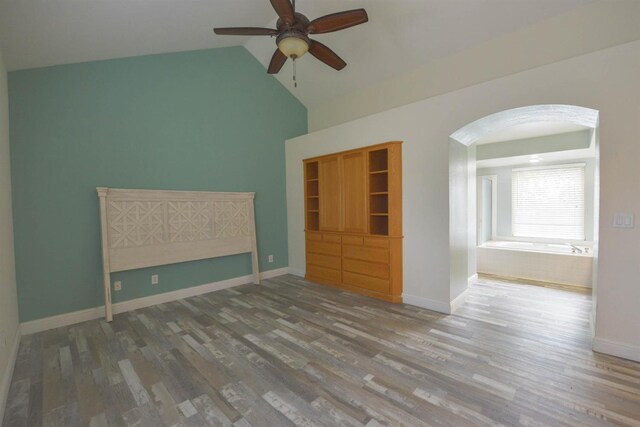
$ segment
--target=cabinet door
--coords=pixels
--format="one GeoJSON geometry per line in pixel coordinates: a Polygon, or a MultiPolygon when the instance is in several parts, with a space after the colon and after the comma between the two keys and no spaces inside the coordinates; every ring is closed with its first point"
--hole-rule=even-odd
{"type": "Polygon", "coordinates": [[[339,156],[324,158],[319,161],[319,204],[320,230],[335,231],[340,230],[340,217],[342,196],[341,195],[339,156]]]}
{"type": "Polygon", "coordinates": [[[367,222],[366,202],[367,198],[366,181],[366,153],[362,152],[347,154],[343,156],[343,221],[344,231],[348,232],[363,233],[367,232],[367,222]]]}

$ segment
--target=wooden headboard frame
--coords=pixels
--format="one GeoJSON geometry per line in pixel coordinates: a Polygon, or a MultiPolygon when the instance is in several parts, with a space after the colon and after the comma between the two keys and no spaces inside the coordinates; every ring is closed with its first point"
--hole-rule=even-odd
{"type": "Polygon", "coordinates": [[[97,192],[99,197],[105,301],[105,317],[107,321],[112,321],[111,290],[111,273],[148,267],[250,252],[252,256],[253,283],[259,283],[258,259],[255,226],[254,201],[255,193],[118,189],[98,187],[97,192]]]}

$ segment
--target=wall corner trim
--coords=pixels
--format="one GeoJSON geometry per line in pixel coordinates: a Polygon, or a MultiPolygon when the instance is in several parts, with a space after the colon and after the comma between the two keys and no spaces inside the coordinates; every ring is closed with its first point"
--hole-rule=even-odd
{"type": "MultiPolygon", "coordinates": [[[[117,314],[190,297],[246,284],[253,283],[253,274],[238,277],[163,293],[121,302],[113,304],[113,313],[117,314]]],[[[20,328],[22,335],[27,335],[99,318],[104,315],[104,306],[91,308],[21,323],[20,328]]],[[[289,267],[260,272],[260,279],[268,279],[289,273],[289,267]]]]}
{"type": "MultiPolygon", "coordinates": [[[[452,314],[456,312],[462,305],[465,301],[467,297],[469,292],[469,288],[467,287],[466,289],[453,300],[451,301],[450,306],[450,311],[452,314]]],[[[471,281],[471,276],[469,279],[469,283],[475,283],[475,280],[471,281]]],[[[476,281],[477,279],[477,275],[475,275],[476,277],[476,281]]]]}
{"type": "Polygon", "coordinates": [[[449,303],[434,300],[422,297],[410,295],[403,292],[403,303],[415,306],[429,310],[434,311],[445,314],[451,314],[451,307],[449,303]]]}
{"type": "Polygon", "coordinates": [[[594,337],[592,347],[593,351],[634,361],[640,362],[640,346],[614,341],[598,337],[594,337]]]}
{"type": "Polygon", "coordinates": [[[0,422],[2,422],[6,408],[5,408],[10,389],[11,384],[16,361],[21,337],[21,331],[19,326],[15,333],[14,339],[4,375],[0,380],[0,422]]]}

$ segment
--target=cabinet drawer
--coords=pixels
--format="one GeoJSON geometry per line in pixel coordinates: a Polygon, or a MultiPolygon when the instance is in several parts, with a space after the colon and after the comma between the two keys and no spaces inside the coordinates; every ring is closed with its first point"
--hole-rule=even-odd
{"type": "Polygon", "coordinates": [[[321,283],[325,283],[338,284],[341,282],[341,271],[317,266],[307,264],[306,272],[306,279],[312,281],[316,281],[321,283]]]}
{"type": "Polygon", "coordinates": [[[342,243],[345,244],[351,245],[362,246],[363,244],[363,237],[353,236],[343,236],[342,243]]]}
{"type": "Polygon", "coordinates": [[[324,267],[339,270],[341,269],[341,259],[339,256],[335,256],[313,253],[307,253],[307,263],[316,266],[324,267]]]}
{"type": "Polygon", "coordinates": [[[307,250],[308,252],[339,256],[341,255],[341,248],[340,244],[336,243],[326,242],[322,242],[309,240],[305,243],[307,243],[307,250]]]}
{"type": "Polygon", "coordinates": [[[384,279],[375,278],[355,273],[345,271],[342,275],[342,279],[344,284],[355,286],[377,292],[384,293],[388,293],[390,288],[388,280],[384,279]]]}
{"type": "Polygon", "coordinates": [[[364,240],[364,244],[365,246],[374,247],[384,248],[388,249],[389,247],[389,241],[388,239],[380,238],[376,238],[366,237],[364,240]]]}
{"type": "Polygon", "coordinates": [[[340,243],[341,241],[341,236],[339,235],[328,234],[324,234],[323,237],[323,241],[328,242],[340,243]]]}
{"type": "Polygon", "coordinates": [[[359,247],[357,246],[343,245],[343,256],[346,258],[350,258],[373,262],[378,263],[382,263],[389,264],[389,253],[388,249],[380,248],[359,247]]]}
{"type": "Polygon", "coordinates": [[[344,271],[352,272],[383,279],[389,279],[389,265],[382,263],[374,263],[352,259],[345,258],[343,263],[343,267],[344,271]]]}
{"type": "Polygon", "coordinates": [[[322,234],[317,232],[308,232],[307,230],[306,235],[306,239],[309,240],[321,241],[322,239],[322,234]]]}

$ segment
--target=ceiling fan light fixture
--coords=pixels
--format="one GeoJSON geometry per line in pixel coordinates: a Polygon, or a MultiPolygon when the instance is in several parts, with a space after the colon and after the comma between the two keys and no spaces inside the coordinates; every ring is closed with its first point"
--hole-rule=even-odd
{"type": "Polygon", "coordinates": [[[246,27],[214,28],[215,34],[224,35],[251,36],[276,36],[276,43],[278,47],[273,54],[267,68],[268,74],[277,74],[289,58],[295,60],[308,52],[320,61],[334,69],[340,71],[346,67],[347,63],[328,47],[317,41],[309,39],[308,35],[324,34],[342,30],[368,22],[368,16],[365,9],[353,9],[322,16],[311,21],[304,15],[296,11],[295,0],[269,0],[278,17],[275,29],[268,28],[246,27]]]}
{"type": "Polygon", "coordinates": [[[288,58],[296,59],[302,57],[309,49],[309,43],[303,36],[295,34],[290,33],[282,35],[277,42],[278,47],[281,52],[288,58]]]}

